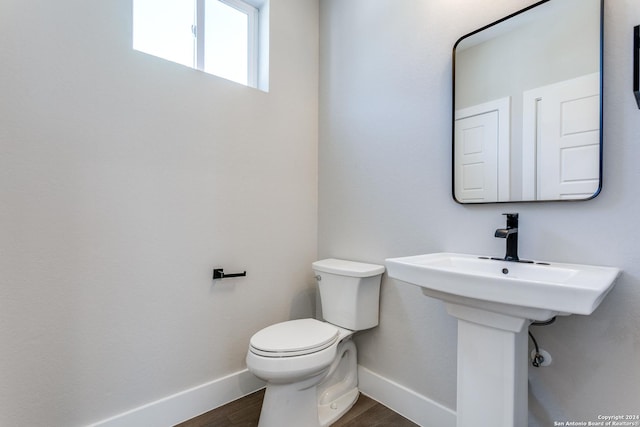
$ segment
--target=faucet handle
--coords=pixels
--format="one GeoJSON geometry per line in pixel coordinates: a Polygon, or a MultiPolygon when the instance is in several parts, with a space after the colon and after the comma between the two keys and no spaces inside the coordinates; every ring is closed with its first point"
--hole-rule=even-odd
{"type": "Polygon", "coordinates": [[[518,228],[518,218],[519,214],[517,213],[504,213],[502,214],[506,216],[506,223],[507,229],[518,228]]]}

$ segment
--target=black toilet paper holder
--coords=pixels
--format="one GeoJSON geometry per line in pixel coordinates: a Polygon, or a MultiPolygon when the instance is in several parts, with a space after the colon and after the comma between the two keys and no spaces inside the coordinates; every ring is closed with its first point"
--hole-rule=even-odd
{"type": "Polygon", "coordinates": [[[217,269],[213,269],[213,279],[220,279],[236,277],[242,277],[246,276],[246,271],[245,271],[241,273],[225,274],[223,268],[215,268],[217,269]]]}

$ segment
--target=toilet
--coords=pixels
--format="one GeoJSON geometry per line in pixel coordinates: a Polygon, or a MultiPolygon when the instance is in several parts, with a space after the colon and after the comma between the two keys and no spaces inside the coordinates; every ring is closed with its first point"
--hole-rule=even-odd
{"type": "Polygon", "coordinates": [[[331,425],[349,410],[355,403],[359,395],[357,372],[357,353],[355,345],[351,338],[355,332],[377,326],[379,317],[379,293],[381,277],[385,270],[383,266],[335,259],[326,259],[312,263],[318,285],[324,321],[309,318],[282,322],[264,328],[252,336],[246,358],[248,370],[267,383],[258,427],[323,427],[331,425]]]}

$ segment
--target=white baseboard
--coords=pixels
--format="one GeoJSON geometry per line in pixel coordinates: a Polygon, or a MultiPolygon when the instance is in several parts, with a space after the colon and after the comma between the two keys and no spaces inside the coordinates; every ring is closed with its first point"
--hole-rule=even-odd
{"type": "Polygon", "coordinates": [[[264,383],[245,369],[222,378],[194,387],[115,416],[90,425],[89,427],[134,427],[147,426],[170,427],[209,411],[260,389],[264,387],[264,383]]]}
{"type": "Polygon", "coordinates": [[[360,391],[365,395],[379,402],[408,419],[421,426],[426,427],[456,427],[456,412],[413,391],[403,386],[381,376],[359,365],[358,367],[359,387],[360,391]]]}
{"type": "MultiPolygon", "coordinates": [[[[263,388],[265,384],[245,369],[227,376],[192,388],[161,399],[90,425],[89,427],[132,427],[147,426],[170,427],[204,413],[263,388]]],[[[358,366],[359,388],[362,393],[379,402],[412,421],[424,427],[456,427],[456,412],[412,391],[361,366],[358,366]]]]}

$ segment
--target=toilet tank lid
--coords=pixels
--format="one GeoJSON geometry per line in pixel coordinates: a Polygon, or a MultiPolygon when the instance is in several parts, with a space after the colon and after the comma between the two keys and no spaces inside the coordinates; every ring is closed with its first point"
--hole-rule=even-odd
{"type": "Polygon", "coordinates": [[[384,266],[372,264],[336,259],[331,258],[314,262],[312,265],[314,271],[334,274],[353,277],[368,277],[382,274],[385,270],[384,266]]]}

